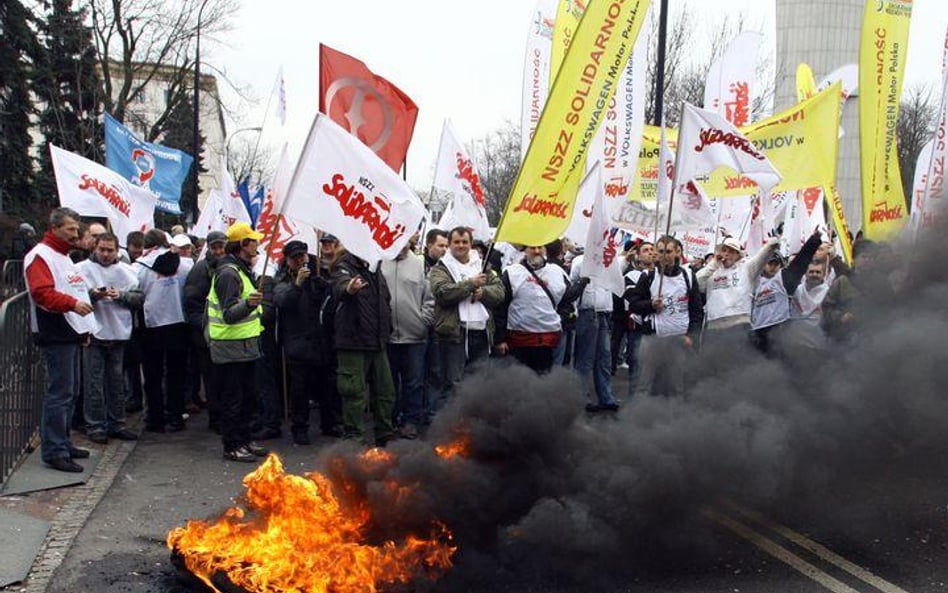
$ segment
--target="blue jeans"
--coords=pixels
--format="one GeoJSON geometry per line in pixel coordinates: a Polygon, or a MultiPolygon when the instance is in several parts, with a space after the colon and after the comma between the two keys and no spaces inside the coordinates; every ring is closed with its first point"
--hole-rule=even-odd
{"type": "Polygon", "coordinates": [[[582,381],[585,396],[589,402],[596,402],[600,405],[611,405],[616,403],[612,393],[611,378],[610,330],[612,325],[610,312],[597,312],[592,309],[580,309],[576,326],[573,364],[582,381]],[[596,399],[592,398],[595,391],[596,399]]]}
{"type": "Polygon", "coordinates": [[[83,349],[84,365],[84,394],[83,411],[88,434],[101,434],[106,435],[123,429],[125,424],[125,398],[123,365],[124,341],[94,341],[88,347],[83,349]]]}
{"type": "Polygon", "coordinates": [[[79,343],[49,344],[40,347],[45,362],[47,374],[47,388],[44,397],[40,430],[41,438],[41,456],[44,461],[48,462],[58,458],[70,458],[70,447],[69,428],[78,378],[79,343]]]}
{"type": "Polygon", "coordinates": [[[441,383],[442,391],[431,407],[430,413],[434,413],[441,409],[455,394],[456,386],[462,379],[487,362],[490,351],[487,331],[462,331],[462,340],[456,343],[448,341],[438,341],[437,346],[440,351],[441,375],[441,383]]]}
{"type": "Polygon", "coordinates": [[[426,413],[424,405],[425,369],[427,342],[410,344],[387,344],[388,360],[396,393],[396,399],[393,414],[393,425],[398,426],[409,424],[417,426],[425,421],[426,413]]]}

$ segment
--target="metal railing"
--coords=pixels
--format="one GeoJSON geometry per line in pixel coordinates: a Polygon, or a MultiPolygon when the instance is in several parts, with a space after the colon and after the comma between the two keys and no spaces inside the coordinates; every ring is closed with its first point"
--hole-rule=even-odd
{"type": "Polygon", "coordinates": [[[45,369],[39,349],[33,342],[29,326],[30,305],[27,291],[22,291],[5,300],[0,308],[0,484],[6,481],[9,475],[29,449],[32,440],[38,429],[42,412],[42,402],[46,385],[45,369]]]}
{"type": "Polygon", "coordinates": [[[7,298],[26,290],[23,266],[23,260],[7,260],[3,265],[0,275],[0,298],[7,298]]]}

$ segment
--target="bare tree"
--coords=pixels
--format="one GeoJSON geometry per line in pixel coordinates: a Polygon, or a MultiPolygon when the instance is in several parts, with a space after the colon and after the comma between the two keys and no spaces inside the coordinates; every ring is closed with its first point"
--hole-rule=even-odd
{"type": "Polygon", "coordinates": [[[900,106],[897,128],[898,148],[898,156],[905,196],[910,209],[915,170],[919,154],[926,143],[931,140],[937,123],[938,100],[930,85],[912,86],[903,96],[900,106]]]}
{"type": "Polygon", "coordinates": [[[276,166],[275,159],[275,154],[270,148],[259,145],[258,140],[252,133],[231,142],[227,155],[228,170],[234,175],[234,179],[238,182],[248,177],[255,183],[269,182],[274,175],[276,166]]]}
{"type": "Polygon", "coordinates": [[[487,216],[492,225],[497,225],[520,168],[520,131],[517,125],[508,120],[499,128],[468,144],[467,149],[476,163],[485,197],[487,216]]]}
{"type": "Polygon", "coordinates": [[[169,117],[179,103],[190,99],[198,26],[200,21],[200,34],[206,41],[229,29],[231,18],[238,8],[237,0],[90,0],[93,32],[105,90],[105,109],[118,119],[146,130],[146,140],[156,140],[166,129],[169,117]],[[149,91],[153,92],[157,82],[164,93],[164,109],[151,121],[127,121],[143,117],[129,107],[137,100],[142,100],[149,91]]]}

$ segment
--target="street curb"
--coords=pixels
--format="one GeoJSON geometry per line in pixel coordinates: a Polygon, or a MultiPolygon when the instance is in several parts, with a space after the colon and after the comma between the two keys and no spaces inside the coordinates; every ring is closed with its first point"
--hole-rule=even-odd
{"type": "Polygon", "coordinates": [[[49,532],[25,580],[7,588],[23,593],[45,593],[54,573],[64,561],[73,542],[94,510],[110,488],[124,462],[137,445],[137,441],[112,441],[117,444],[107,447],[99,463],[89,480],[84,484],[72,487],[73,495],[68,498],[52,520],[49,532]]]}

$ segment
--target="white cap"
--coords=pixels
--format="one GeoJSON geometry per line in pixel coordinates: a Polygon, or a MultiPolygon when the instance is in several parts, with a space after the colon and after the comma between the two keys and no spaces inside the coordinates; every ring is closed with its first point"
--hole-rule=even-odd
{"type": "Polygon", "coordinates": [[[737,239],[733,237],[726,237],[722,243],[723,246],[730,248],[739,253],[743,253],[743,247],[737,239]]]}
{"type": "Polygon", "coordinates": [[[176,235],[171,239],[170,244],[179,248],[186,247],[194,247],[189,237],[185,233],[181,233],[176,235]]]}

